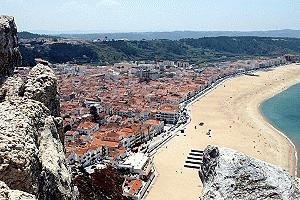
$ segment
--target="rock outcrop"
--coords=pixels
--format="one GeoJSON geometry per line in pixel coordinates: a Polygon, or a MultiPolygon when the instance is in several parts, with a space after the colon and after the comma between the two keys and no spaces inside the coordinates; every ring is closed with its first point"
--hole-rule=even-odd
{"type": "Polygon", "coordinates": [[[262,199],[300,199],[300,193],[299,186],[295,179],[282,169],[278,167],[253,158],[233,150],[225,148],[220,148],[209,146],[204,151],[203,163],[199,172],[199,174],[204,186],[202,197],[203,200],[216,199],[251,199],[255,200],[262,199]]]}
{"type": "MultiPolygon", "coordinates": [[[[65,161],[62,131],[62,120],[59,116],[59,104],[57,92],[57,81],[53,71],[49,66],[37,65],[31,71],[25,81],[16,76],[6,77],[5,82],[0,85],[0,179],[2,182],[0,189],[0,194],[8,196],[12,199],[12,195],[16,192],[22,196],[27,195],[33,196],[38,199],[73,199],[73,190],[71,182],[71,176],[65,161]]],[[[15,59],[20,59],[16,42],[16,27],[12,17],[0,17],[0,35],[1,39],[0,52],[7,52],[4,54],[0,54],[0,76],[4,77],[13,74],[13,69],[21,62],[15,59]],[[6,41],[4,46],[1,41],[6,41]]]]}
{"type": "Polygon", "coordinates": [[[0,181],[0,199],[15,200],[24,200],[22,199],[30,200],[34,200],[36,199],[34,195],[24,192],[17,190],[11,190],[5,183],[0,181]]]}
{"type": "Polygon", "coordinates": [[[52,116],[58,117],[60,114],[60,109],[59,100],[57,92],[57,80],[53,72],[53,71],[48,68],[42,67],[34,67],[30,72],[24,85],[24,89],[23,93],[24,97],[42,102],[50,111],[52,116]]]}
{"type": "Polygon", "coordinates": [[[8,76],[13,74],[14,70],[14,68],[20,65],[21,63],[21,55],[19,51],[18,44],[17,30],[13,17],[4,16],[0,16],[0,82],[2,77],[8,76]]]}

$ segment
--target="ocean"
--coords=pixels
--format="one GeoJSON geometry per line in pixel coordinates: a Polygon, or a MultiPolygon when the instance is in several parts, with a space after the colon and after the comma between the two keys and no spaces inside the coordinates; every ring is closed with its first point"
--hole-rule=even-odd
{"type": "Polygon", "coordinates": [[[298,177],[300,174],[300,169],[299,171],[300,165],[300,83],[299,83],[278,94],[262,103],[260,107],[260,110],[264,117],[276,128],[288,136],[292,140],[295,145],[297,149],[298,155],[298,161],[297,165],[298,177]]]}

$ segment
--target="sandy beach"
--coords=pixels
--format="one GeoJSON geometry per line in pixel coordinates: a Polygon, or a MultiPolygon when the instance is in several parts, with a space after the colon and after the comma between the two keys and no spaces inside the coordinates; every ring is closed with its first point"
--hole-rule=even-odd
{"type": "Polygon", "coordinates": [[[276,68],[266,72],[256,72],[257,76],[243,76],[227,80],[190,106],[192,121],[186,128],[186,137],[182,133],[175,137],[159,150],[154,156],[154,162],[158,175],[150,189],[149,193],[146,197],[147,200],[183,200],[181,199],[196,200],[201,195],[202,185],[196,170],[184,168],[185,160],[191,149],[203,149],[210,144],[234,149],[254,157],[279,166],[287,170],[291,175],[295,175],[296,167],[296,163],[295,150],[293,144],[283,135],[268,123],[259,112],[259,105],[265,100],[295,84],[300,82],[300,65],[295,64],[276,68]],[[211,137],[205,134],[211,129],[211,137]],[[204,123],[204,126],[199,126],[200,121],[204,123]]]}

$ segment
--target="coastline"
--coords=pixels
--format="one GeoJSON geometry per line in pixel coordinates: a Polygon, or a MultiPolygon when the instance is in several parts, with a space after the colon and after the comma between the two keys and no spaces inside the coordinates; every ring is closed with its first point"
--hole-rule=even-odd
{"type": "Polygon", "coordinates": [[[203,149],[209,144],[231,148],[242,152],[259,159],[279,166],[287,170],[293,176],[296,172],[296,150],[294,145],[290,139],[283,133],[275,128],[267,121],[259,110],[259,105],[265,100],[277,94],[300,81],[300,67],[295,65],[288,65],[274,68],[267,72],[263,71],[253,72],[260,77],[241,76],[230,78],[222,81],[215,87],[202,96],[198,97],[192,104],[186,107],[191,110],[191,121],[186,128],[187,133],[186,137],[182,135],[176,136],[155,153],[154,161],[158,174],[151,189],[145,199],[180,199],[184,198],[193,199],[198,199],[201,192],[202,186],[197,174],[197,170],[188,169],[183,167],[187,155],[190,149],[194,148],[199,149],[203,149]],[[212,136],[210,139],[206,134],[208,128],[212,129],[212,136]],[[199,127],[198,123],[204,121],[204,127],[199,127]],[[190,191],[188,194],[183,191],[190,191]],[[247,92],[250,87],[251,91],[247,92]],[[257,80],[257,84],[253,84],[257,80]],[[193,128],[197,125],[197,129],[193,128]],[[278,85],[278,80],[281,80],[278,85]]]}
{"type": "Polygon", "coordinates": [[[298,157],[298,152],[296,147],[292,140],[282,131],[277,128],[261,113],[262,116],[268,125],[270,125],[271,128],[279,134],[285,139],[289,142],[293,149],[294,153],[295,161],[294,174],[290,174],[293,176],[297,176],[298,175],[297,173],[297,169],[298,165],[297,167],[298,157]]]}
{"type": "MultiPolygon", "coordinates": [[[[272,122],[265,116],[264,115],[261,110],[261,105],[266,101],[267,101],[277,95],[293,86],[300,83],[300,77],[299,77],[294,80],[289,81],[285,83],[280,87],[277,87],[277,89],[274,89],[270,95],[264,95],[264,98],[259,101],[256,106],[256,110],[258,113],[258,120],[260,117],[261,122],[262,122],[271,129],[279,135],[285,140],[288,142],[291,154],[293,155],[293,157],[289,156],[292,158],[290,162],[295,163],[284,170],[286,170],[293,176],[297,176],[297,173],[298,151],[295,144],[293,142],[287,135],[288,134],[281,130],[272,124],[272,122]]],[[[286,65],[279,68],[285,67],[287,67],[298,68],[299,71],[300,70],[300,66],[296,64],[289,64],[291,65],[286,65]]]]}
{"type": "Polygon", "coordinates": [[[297,84],[292,85],[287,88],[283,90],[278,91],[277,93],[273,95],[266,99],[258,105],[258,108],[257,108],[260,114],[263,118],[263,119],[270,127],[271,128],[287,140],[290,144],[294,150],[295,163],[295,167],[294,171],[295,171],[293,176],[297,176],[298,175],[297,170],[298,172],[298,164],[297,166],[298,160],[298,151],[295,144],[294,143],[287,135],[287,133],[286,133],[282,130],[273,125],[273,124],[263,113],[261,109],[262,104],[269,100],[270,99],[284,91],[289,88],[300,83],[295,83],[297,84]]]}

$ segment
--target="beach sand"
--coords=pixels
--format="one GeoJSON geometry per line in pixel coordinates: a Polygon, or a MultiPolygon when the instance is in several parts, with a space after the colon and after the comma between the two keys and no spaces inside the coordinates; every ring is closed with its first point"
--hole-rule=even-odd
{"type": "Polygon", "coordinates": [[[199,149],[203,150],[207,145],[215,145],[234,149],[254,157],[279,166],[287,170],[291,175],[295,175],[296,167],[296,160],[294,147],[287,138],[269,124],[262,116],[259,111],[258,106],[265,100],[295,84],[300,82],[300,65],[295,64],[276,68],[266,72],[256,72],[257,76],[242,76],[227,80],[210,92],[198,100],[190,106],[192,121],[186,128],[186,137],[181,132],[160,149],[154,156],[154,163],[158,174],[146,197],[147,200],[195,200],[200,198],[202,188],[202,184],[198,176],[198,171],[184,167],[185,160],[191,149],[199,149]],[[211,137],[205,134],[211,129],[211,137]],[[204,126],[199,126],[200,121],[204,123],[204,126]]]}

